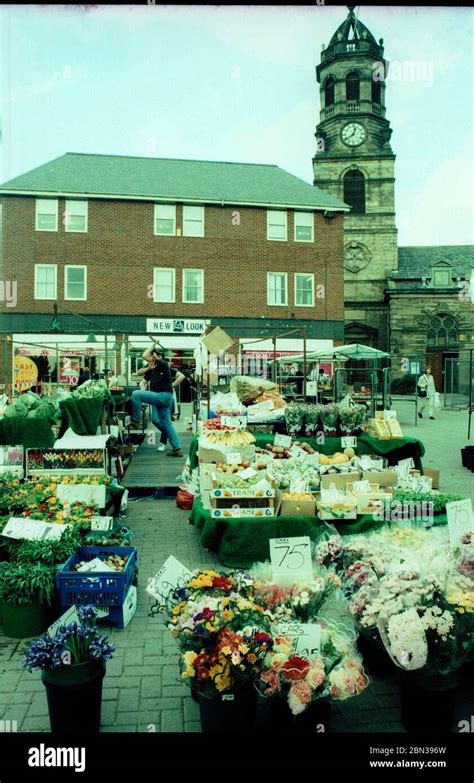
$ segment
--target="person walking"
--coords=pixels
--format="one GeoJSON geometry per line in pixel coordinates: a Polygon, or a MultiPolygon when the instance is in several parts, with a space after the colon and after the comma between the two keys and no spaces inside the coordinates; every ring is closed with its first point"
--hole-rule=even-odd
{"type": "Polygon", "coordinates": [[[434,420],[434,404],[436,391],[431,367],[427,366],[424,372],[420,377],[417,384],[418,390],[418,396],[420,400],[418,411],[419,418],[423,418],[423,410],[428,406],[429,419],[434,420]]]}
{"type": "MultiPolygon", "coordinates": [[[[176,393],[175,389],[185,380],[185,375],[171,365],[172,353],[168,351],[163,355],[170,368],[171,382],[173,393],[173,411],[176,416],[178,409],[176,393]]],[[[168,440],[168,434],[159,427],[161,431],[160,445],[157,450],[159,452],[165,451],[168,440]]]]}
{"type": "Polygon", "coordinates": [[[160,432],[165,433],[170,442],[171,449],[166,455],[173,457],[183,457],[181,445],[171,419],[174,407],[174,401],[169,363],[163,360],[163,349],[157,350],[155,342],[151,349],[144,352],[143,357],[149,366],[138,370],[137,374],[143,376],[149,383],[150,391],[136,390],[132,393],[132,419],[131,426],[137,429],[140,425],[141,409],[143,403],[152,405],[151,420],[160,432]]]}

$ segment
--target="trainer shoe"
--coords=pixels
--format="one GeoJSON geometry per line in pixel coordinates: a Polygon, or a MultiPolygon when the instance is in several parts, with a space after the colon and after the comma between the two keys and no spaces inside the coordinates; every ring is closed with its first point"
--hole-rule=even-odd
{"type": "Polygon", "coordinates": [[[182,450],[180,449],[176,449],[168,452],[166,456],[169,457],[182,457],[184,456],[182,450]]]}
{"type": "Polygon", "coordinates": [[[164,452],[166,449],[166,445],[164,444],[160,444],[160,445],[157,449],[158,452],[164,452]]]}

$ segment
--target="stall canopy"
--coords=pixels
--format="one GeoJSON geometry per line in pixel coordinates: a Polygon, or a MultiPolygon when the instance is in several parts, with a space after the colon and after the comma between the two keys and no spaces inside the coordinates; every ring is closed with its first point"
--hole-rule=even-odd
{"type": "MultiPolygon", "coordinates": [[[[389,358],[390,354],[374,348],[360,344],[350,344],[348,345],[340,346],[315,352],[307,353],[306,357],[307,361],[330,361],[334,360],[345,361],[350,359],[359,360],[372,360],[385,358],[389,358]]],[[[276,360],[280,363],[290,363],[302,360],[304,355],[294,355],[290,357],[280,357],[276,360]]]]}

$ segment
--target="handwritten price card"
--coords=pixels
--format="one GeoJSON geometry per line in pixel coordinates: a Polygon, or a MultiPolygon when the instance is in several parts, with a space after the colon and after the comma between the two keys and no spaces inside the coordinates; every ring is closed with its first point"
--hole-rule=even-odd
{"type": "Polygon", "coordinates": [[[355,436],[344,436],[342,437],[341,438],[341,447],[344,448],[349,447],[356,448],[357,446],[357,437],[355,436]]]}
{"type": "Polygon", "coordinates": [[[274,539],[270,539],[270,555],[273,573],[273,577],[282,576],[291,576],[307,578],[312,578],[313,572],[311,557],[311,543],[308,536],[297,537],[274,539]]]}
{"type": "Polygon", "coordinates": [[[147,593],[154,597],[163,607],[169,601],[174,590],[185,585],[191,576],[191,572],[173,556],[169,556],[160,570],[149,582],[147,589],[147,593]]]}
{"type": "Polygon", "coordinates": [[[452,548],[458,548],[461,544],[462,537],[467,533],[474,531],[474,519],[471,498],[451,502],[446,504],[450,542],[452,548]]]}
{"type": "Polygon", "coordinates": [[[290,436],[282,434],[276,433],[274,439],[273,445],[279,447],[290,448],[292,440],[290,436]]]}
{"type": "Polygon", "coordinates": [[[308,658],[319,654],[321,646],[321,634],[322,630],[320,625],[316,623],[301,623],[297,621],[289,621],[278,623],[278,632],[285,636],[293,637],[295,641],[295,654],[308,658]]]}
{"type": "Polygon", "coordinates": [[[105,485],[77,484],[59,484],[57,487],[57,497],[63,502],[67,502],[71,504],[78,501],[82,503],[94,503],[100,508],[104,508],[106,499],[106,489],[105,485]]]}

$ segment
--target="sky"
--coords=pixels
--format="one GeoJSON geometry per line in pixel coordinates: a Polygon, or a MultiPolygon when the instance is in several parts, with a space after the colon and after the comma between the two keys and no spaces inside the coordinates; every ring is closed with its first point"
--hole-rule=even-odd
{"type": "MultiPolygon", "coordinates": [[[[322,49],[347,14],[347,6],[314,5],[302,6],[157,6],[87,6],[9,5],[0,7],[1,62],[2,182],[68,152],[78,152],[275,164],[312,184],[312,159],[316,150],[314,134],[319,115],[319,89],[314,72],[322,49]]],[[[397,225],[400,245],[470,244],[474,243],[473,178],[474,125],[473,114],[474,11],[468,7],[356,6],[356,13],[377,39],[382,38],[392,71],[386,85],[386,114],[393,130],[391,145],[395,155],[397,225]]]]}

